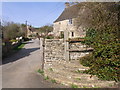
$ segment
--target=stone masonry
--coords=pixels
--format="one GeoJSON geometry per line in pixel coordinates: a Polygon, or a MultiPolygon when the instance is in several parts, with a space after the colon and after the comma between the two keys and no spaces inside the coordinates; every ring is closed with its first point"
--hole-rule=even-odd
{"type": "Polygon", "coordinates": [[[46,39],[45,42],[45,59],[46,63],[48,61],[60,60],[64,60],[64,56],[63,58],[64,54],[64,43],[63,39],[46,39]]]}
{"type": "MultiPolygon", "coordinates": [[[[45,62],[48,62],[56,60],[65,60],[64,55],[64,47],[65,49],[64,40],[62,39],[45,39],[45,55],[44,53],[45,57],[44,55],[45,59],[45,62]]],[[[85,55],[90,53],[88,52],[76,52],[70,51],[69,57],[70,55],[70,60],[73,59],[71,60],[78,59],[81,57],[85,56],[85,55]]],[[[86,48],[86,46],[81,44],[80,42],[76,43],[70,43],[69,45],[69,49],[72,50],[85,50],[86,48]]]]}

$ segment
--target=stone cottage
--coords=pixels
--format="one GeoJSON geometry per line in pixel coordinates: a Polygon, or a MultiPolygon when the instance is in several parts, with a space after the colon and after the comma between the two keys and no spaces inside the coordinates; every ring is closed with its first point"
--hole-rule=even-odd
{"type": "Polygon", "coordinates": [[[70,6],[70,4],[66,2],[65,4],[65,8],[61,15],[54,21],[53,26],[54,30],[53,31],[55,37],[62,37],[62,34],[63,36],[66,29],[68,32],[69,38],[73,38],[84,37],[86,34],[82,27],[79,27],[79,29],[75,23],[75,19],[78,17],[79,13],[79,9],[80,10],[78,6],[76,5],[74,5],[70,6]]]}
{"type": "Polygon", "coordinates": [[[27,36],[29,39],[32,34],[33,36],[36,35],[37,32],[36,31],[33,27],[28,25],[27,28],[27,36]]]}

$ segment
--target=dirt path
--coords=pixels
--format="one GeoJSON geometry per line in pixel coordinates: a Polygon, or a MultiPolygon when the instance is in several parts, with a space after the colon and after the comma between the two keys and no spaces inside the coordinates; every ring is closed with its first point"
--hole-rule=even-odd
{"type": "Polygon", "coordinates": [[[42,76],[37,73],[37,70],[40,68],[41,64],[42,57],[41,56],[41,51],[39,47],[39,40],[33,40],[31,41],[30,41],[25,45],[23,49],[22,49],[12,56],[8,58],[4,59],[2,67],[2,87],[5,88],[50,88],[54,87],[55,88],[60,87],[58,88],[63,87],[64,87],[64,86],[56,84],[53,84],[52,82],[44,80],[42,76]]]}

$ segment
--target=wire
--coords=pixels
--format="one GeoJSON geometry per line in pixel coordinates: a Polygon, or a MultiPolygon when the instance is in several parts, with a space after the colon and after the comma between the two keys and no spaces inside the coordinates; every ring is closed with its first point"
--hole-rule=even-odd
{"type": "MultiPolygon", "coordinates": [[[[55,15],[56,14],[52,14],[57,11],[58,11],[58,8],[59,10],[62,5],[63,7],[63,3],[60,3],[64,0],[60,0],[60,2],[59,2],[54,6],[57,8],[54,8],[45,16],[44,17],[42,20],[50,19],[47,17],[50,17],[51,15],[51,17],[55,15]]],[[[13,13],[11,9],[7,7],[6,7],[11,15],[14,16],[16,14],[14,13],[13,13]]],[[[21,21],[25,20],[22,16],[21,18],[18,14],[18,17],[15,17],[17,21],[18,18],[22,20],[21,21]]],[[[28,23],[32,25],[34,23],[30,23],[32,22],[27,20],[28,23]]],[[[10,17],[6,17],[9,18],[10,20],[10,17]]],[[[8,19],[7,18],[7,20],[8,20],[8,19]]]]}
{"type": "Polygon", "coordinates": [[[61,5],[53,10],[55,11],[51,11],[51,13],[50,14],[46,14],[48,15],[46,16],[41,20],[45,20],[49,18],[46,18],[52,15],[53,17],[54,14],[53,13],[59,10],[62,5],[63,7],[63,4],[59,4],[61,5]]]}

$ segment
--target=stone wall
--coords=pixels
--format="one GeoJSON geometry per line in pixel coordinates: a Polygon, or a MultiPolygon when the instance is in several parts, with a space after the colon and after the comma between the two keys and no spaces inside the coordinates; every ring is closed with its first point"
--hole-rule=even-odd
{"type": "Polygon", "coordinates": [[[64,43],[63,39],[45,39],[45,61],[48,62],[46,61],[50,61],[53,60],[51,61],[58,60],[64,60],[64,43]]]}
{"type": "Polygon", "coordinates": [[[89,54],[89,52],[84,51],[88,48],[85,47],[87,46],[80,43],[81,42],[77,42],[75,43],[70,43],[69,45],[69,49],[74,51],[70,51],[69,56],[70,54],[70,60],[75,60],[85,56],[87,54],[89,54]],[[80,51],[77,51],[78,50],[80,51]]]}
{"type": "MultiPolygon", "coordinates": [[[[45,55],[44,53],[45,57],[44,55],[45,59],[46,62],[57,60],[65,60],[64,57],[64,48],[65,48],[64,44],[64,40],[62,39],[45,39],[45,55]]],[[[79,42],[75,43],[70,43],[69,45],[69,49],[72,50],[74,50],[69,52],[70,60],[78,59],[86,55],[87,54],[88,54],[90,53],[83,50],[86,50],[86,46],[81,44],[82,43],[79,42]],[[73,51],[75,50],[82,50],[80,51],[73,51]]]]}

